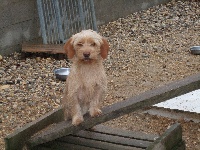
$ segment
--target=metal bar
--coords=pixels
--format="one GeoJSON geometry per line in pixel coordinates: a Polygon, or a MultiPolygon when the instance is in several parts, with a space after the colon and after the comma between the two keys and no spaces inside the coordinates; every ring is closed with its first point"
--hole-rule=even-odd
{"type": "Polygon", "coordinates": [[[94,4],[93,0],[90,0],[90,2],[92,13],[93,27],[95,28],[92,30],[98,31],[97,25],[96,22],[96,18],[95,13],[94,4]]]}
{"type": "Polygon", "coordinates": [[[49,43],[50,39],[48,38],[51,37],[47,34],[49,34],[49,30],[48,19],[47,15],[48,13],[48,6],[47,2],[44,1],[46,0],[43,0],[43,5],[44,11],[43,15],[45,20],[46,32],[47,39],[47,43],[49,43]]]}
{"type": "Polygon", "coordinates": [[[53,45],[55,41],[56,42],[58,39],[58,34],[57,30],[58,32],[57,27],[56,21],[57,22],[55,15],[56,11],[55,13],[55,5],[53,4],[53,0],[51,0],[50,2],[51,6],[50,4],[51,15],[49,16],[52,18],[50,18],[52,26],[51,25],[52,36],[53,34],[52,38],[53,37],[52,43],[53,45]]]}
{"type": "Polygon", "coordinates": [[[94,28],[92,16],[92,10],[91,6],[92,8],[90,0],[87,0],[88,6],[87,5],[88,11],[87,10],[88,16],[88,24],[90,28],[94,30],[94,28]]]}
{"type": "Polygon", "coordinates": [[[83,14],[84,13],[83,10],[82,0],[78,0],[79,16],[80,14],[81,25],[82,29],[85,29],[86,28],[85,23],[85,18],[83,14]]]}
{"type": "Polygon", "coordinates": [[[47,36],[49,40],[48,39],[48,43],[52,43],[54,39],[54,36],[52,30],[53,26],[52,28],[53,24],[52,18],[50,18],[53,14],[52,15],[51,6],[51,1],[47,0],[46,1],[46,9],[47,11],[46,16],[45,16],[47,21],[46,24],[48,28],[47,32],[47,36]]]}
{"type": "MultiPolygon", "coordinates": [[[[69,25],[70,27],[68,28],[72,30],[70,32],[74,33],[74,30],[72,24],[72,17],[73,13],[69,13],[69,25]]],[[[71,2],[71,6],[70,4],[70,0],[68,0],[69,11],[73,12],[72,11],[72,6],[71,8],[72,4],[72,0],[71,2]]]]}
{"type": "Polygon", "coordinates": [[[63,32],[61,20],[60,10],[58,0],[52,0],[52,3],[54,3],[55,9],[55,14],[57,22],[58,32],[59,40],[58,38],[59,42],[58,40],[59,44],[62,40],[63,43],[64,39],[63,32]]]}
{"type": "Polygon", "coordinates": [[[60,17],[62,32],[63,38],[62,43],[65,43],[66,35],[65,37],[66,30],[65,30],[68,25],[67,26],[65,19],[66,21],[65,17],[66,19],[66,12],[65,14],[66,10],[66,6],[65,8],[66,4],[65,5],[66,1],[67,0],[58,0],[59,4],[60,13],[60,17]]]}
{"type": "MultiPolygon", "coordinates": [[[[66,0],[63,0],[63,2],[62,7],[61,5],[63,12],[62,10],[63,14],[63,17],[62,15],[63,19],[62,21],[63,23],[63,30],[64,34],[63,32],[64,38],[63,44],[64,43],[65,43],[67,39],[68,39],[71,34],[70,25],[70,19],[71,13],[67,13],[69,12],[67,11],[71,12],[69,10],[70,5],[67,5],[67,4],[66,0]]],[[[68,0],[68,4],[69,2],[69,0],[68,0]]]]}
{"type": "Polygon", "coordinates": [[[83,8],[85,19],[86,29],[92,29],[90,25],[90,20],[89,22],[90,18],[89,10],[88,1],[88,0],[84,0],[83,3],[83,8]]]}
{"type": "Polygon", "coordinates": [[[68,37],[67,32],[69,32],[69,28],[68,19],[66,7],[67,5],[66,4],[66,0],[60,0],[60,8],[62,13],[61,14],[61,24],[63,28],[63,39],[64,37],[63,43],[65,43],[67,38],[68,37]]]}
{"type": "Polygon", "coordinates": [[[51,1],[47,0],[46,0],[45,5],[46,3],[46,17],[45,15],[46,21],[46,25],[48,29],[46,35],[47,33],[48,43],[52,43],[52,42],[54,38],[54,36],[52,30],[53,26],[53,22],[51,16],[53,15],[51,9],[51,1]]]}
{"type": "Polygon", "coordinates": [[[59,32],[57,24],[56,13],[56,12],[55,8],[56,10],[55,6],[56,7],[54,3],[54,0],[51,0],[51,2],[52,6],[51,4],[52,15],[53,13],[52,18],[53,26],[52,31],[55,38],[55,39],[51,42],[57,44],[59,40],[59,32]]]}
{"type": "Polygon", "coordinates": [[[79,32],[79,29],[82,28],[80,24],[81,21],[80,20],[79,12],[78,8],[79,10],[78,6],[77,2],[78,4],[77,0],[75,0],[74,3],[74,12],[73,10],[74,13],[72,26],[75,28],[74,34],[75,33],[79,32]]]}
{"type": "Polygon", "coordinates": [[[42,4],[41,0],[37,0],[38,10],[40,22],[41,29],[43,41],[44,44],[47,44],[47,40],[46,31],[44,18],[43,13],[42,4]]]}
{"type": "Polygon", "coordinates": [[[77,12],[76,2],[77,0],[72,1],[72,0],[71,1],[71,7],[72,5],[71,10],[73,13],[72,14],[72,18],[70,19],[71,25],[73,31],[71,32],[76,33],[77,32],[76,29],[76,20],[77,22],[76,17],[76,10],[77,12]]]}

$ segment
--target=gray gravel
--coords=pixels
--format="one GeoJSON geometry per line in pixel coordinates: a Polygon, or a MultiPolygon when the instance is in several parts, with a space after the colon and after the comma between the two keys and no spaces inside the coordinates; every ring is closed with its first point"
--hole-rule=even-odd
{"type": "MultiPolygon", "coordinates": [[[[105,66],[108,77],[108,93],[104,103],[101,105],[108,105],[135,95],[145,91],[185,77],[200,71],[200,55],[192,55],[188,49],[194,45],[200,45],[200,1],[173,1],[165,5],[161,5],[153,7],[147,10],[135,13],[128,16],[109,23],[100,27],[100,33],[104,36],[108,38],[111,49],[109,54],[109,58],[105,61],[105,66]]],[[[55,79],[53,72],[54,69],[62,67],[70,67],[70,63],[65,60],[59,60],[50,55],[45,56],[33,54],[25,57],[22,54],[16,53],[9,57],[0,57],[0,138],[0,149],[4,149],[4,144],[3,139],[7,134],[12,133],[14,128],[18,128],[29,122],[34,120],[49,111],[59,106],[65,83],[55,79]]],[[[147,115],[134,113],[106,123],[111,126],[116,126],[127,129],[155,133],[160,133],[166,129],[168,125],[172,124],[175,120],[147,115]]],[[[200,125],[192,122],[187,122],[183,120],[178,120],[183,125],[184,129],[183,135],[187,145],[187,149],[196,150],[200,147],[200,125]]]]}

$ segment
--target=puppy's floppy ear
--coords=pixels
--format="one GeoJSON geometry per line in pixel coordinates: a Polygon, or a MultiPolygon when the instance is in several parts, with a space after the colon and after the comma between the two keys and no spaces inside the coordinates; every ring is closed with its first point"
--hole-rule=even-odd
{"type": "Polygon", "coordinates": [[[74,48],[72,44],[72,38],[71,38],[65,43],[64,48],[64,49],[69,59],[72,59],[74,57],[75,53],[75,52],[74,48]]]}
{"type": "Polygon", "coordinates": [[[101,52],[101,57],[104,59],[106,59],[108,55],[109,47],[109,45],[106,39],[104,38],[102,38],[103,43],[102,44],[100,48],[101,52]]]}

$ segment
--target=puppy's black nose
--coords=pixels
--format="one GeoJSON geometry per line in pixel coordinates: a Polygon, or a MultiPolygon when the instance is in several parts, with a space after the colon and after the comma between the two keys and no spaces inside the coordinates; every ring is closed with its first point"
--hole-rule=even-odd
{"type": "Polygon", "coordinates": [[[90,57],[90,53],[89,52],[87,53],[83,53],[83,55],[85,58],[89,58],[90,57]]]}

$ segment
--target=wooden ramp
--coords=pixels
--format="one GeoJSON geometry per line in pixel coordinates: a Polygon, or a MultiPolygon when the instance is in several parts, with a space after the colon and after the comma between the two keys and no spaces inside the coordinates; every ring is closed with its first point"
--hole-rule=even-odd
{"type": "MultiPolygon", "coordinates": [[[[7,136],[5,139],[6,145],[6,150],[20,150],[25,146],[29,149],[33,149],[38,146],[49,142],[53,143],[69,135],[74,135],[78,138],[77,134],[83,130],[89,129],[104,122],[108,121],[131,112],[135,111],[144,107],[147,107],[172,98],[195,90],[200,89],[200,74],[197,74],[186,78],[155,89],[148,91],[136,96],[131,98],[114,104],[109,106],[107,106],[102,109],[103,113],[99,116],[95,118],[91,118],[87,113],[84,117],[85,121],[78,126],[73,126],[70,121],[63,121],[63,112],[62,107],[49,113],[35,121],[28,124],[24,127],[7,136]],[[52,126],[47,127],[49,125],[52,126]],[[48,128],[44,129],[46,127],[48,128]]],[[[151,148],[157,150],[157,149],[153,147],[162,147],[159,150],[166,149],[169,145],[181,147],[176,149],[184,149],[184,143],[182,140],[182,135],[172,134],[175,132],[166,133],[159,137],[160,141],[157,140],[153,142],[153,146],[149,145],[146,149],[151,148]],[[180,136],[178,142],[171,144],[167,142],[169,141],[173,142],[177,140],[175,140],[177,136],[180,136]],[[154,145],[156,141],[157,145],[154,145]],[[180,145],[177,143],[182,143],[180,145]],[[162,143],[166,142],[166,144],[162,143]]],[[[175,125],[175,127],[168,129],[171,131],[176,131],[175,129],[179,130],[178,134],[183,132],[179,129],[179,125],[175,125]]],[[[91,139],[93,140],[94,135],[91,139]]]]}

